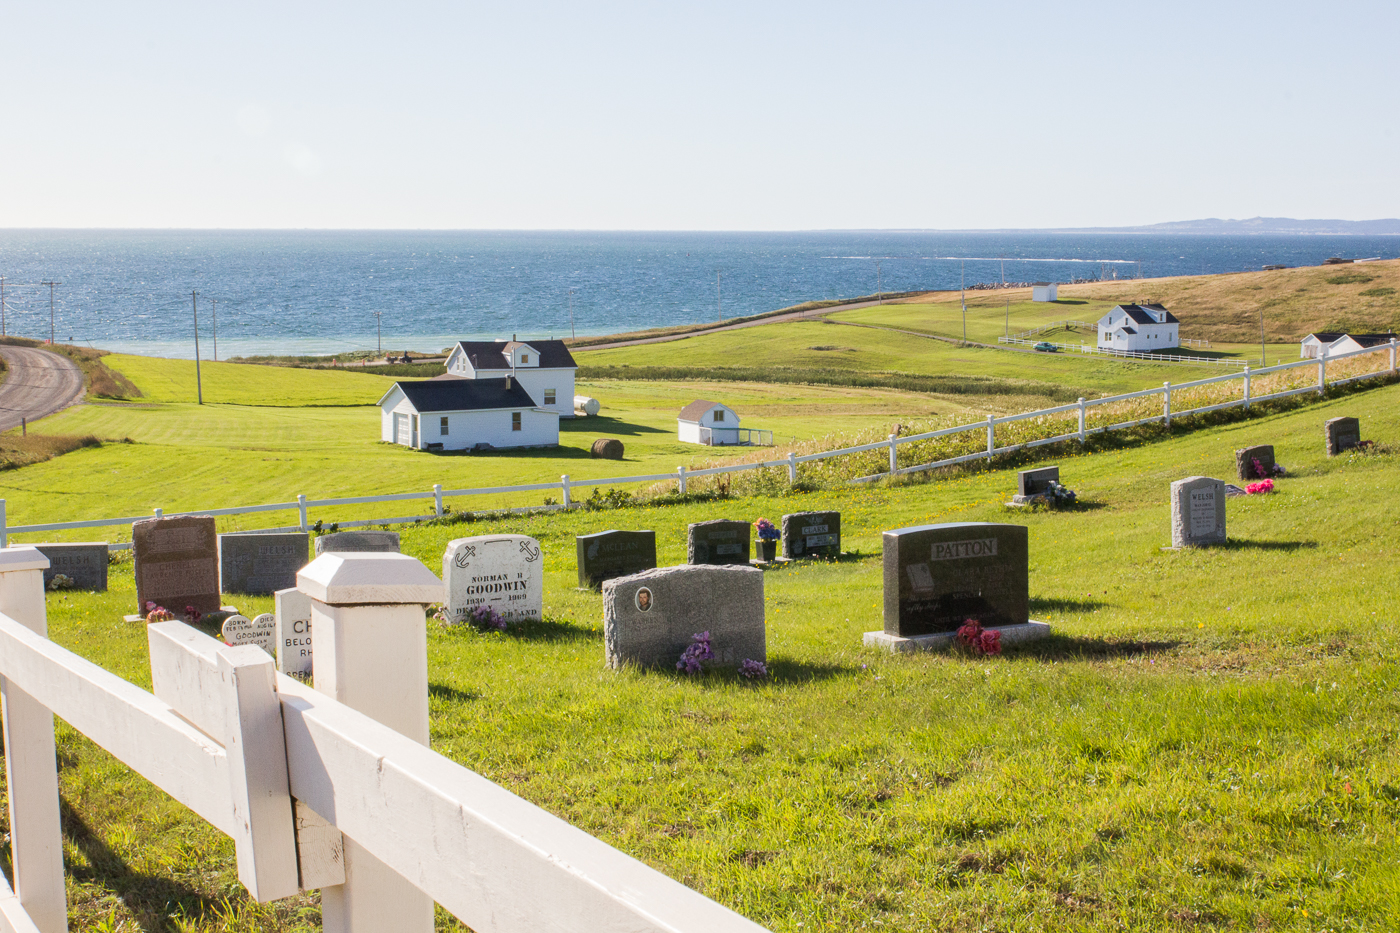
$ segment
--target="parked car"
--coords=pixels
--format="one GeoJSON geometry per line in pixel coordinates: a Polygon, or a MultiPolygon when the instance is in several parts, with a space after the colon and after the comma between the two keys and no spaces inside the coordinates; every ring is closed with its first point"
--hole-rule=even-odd
{"type": "Polygon", "coordinates": [[[1036,351],[1045,352],[1057,352],[1058,348],[1053,343],[1045,342],[1036,343],[1033,349],[1036,351]]]}

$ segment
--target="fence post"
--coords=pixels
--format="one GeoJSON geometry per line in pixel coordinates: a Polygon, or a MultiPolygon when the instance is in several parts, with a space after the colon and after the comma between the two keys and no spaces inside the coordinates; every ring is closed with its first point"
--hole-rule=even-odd
{"type": "MultiPolygon", "coordinates": [[[[1391,338],[1389,345],[1389,352],[1390,368],[1393,373],[1397,368],[1397,342],[1396,338],[1391,338]]],[[[3,519],[3,505],[0,503],[0,519],[3,519]]]]}
{"type": "MultiPolygon", "coordinates": [[[[686,494],[687,488],[687,473],[685,465],[678,466],[678,493],[682,496],[686,494]]],[[[3,515],[0,513],[0,520],[3,520],[3,515]]]]}
{"type": "Polygon", "coordinates": [[[1243,398],[1243,404],[1246,411],[1250,409],[1251,391],[1251,369],[1248,363],[1246,363],[1243,372],[1243,383],[1244,387],[1243,398]]]}
{"type": "MultiPolygon", "coordinates": [[[[297,574],[297,588],[311,597],[315,689],[426,746],[429,736],[427,649],[424,606],[444,599],[444,585],[423,564],[408,555],[384,553],[330,553],[321,555],[297,574]]],[[[432,899],[347,836],[344,841],[345,884],[322,887],[323,929],[329,933],[376,933],[387,930],[405,933],[433,933],[434,908],[432,899]]]]}
{"type": "MultiPolygon", "coordinates": [[[[0,680],[0,694],[3,698],[3,725],[14,886],[21,905],[42,933],[64,933],[68,930],[53,715],[49,710],[6,680],[0,680]]],[[[49,567],[49,560],[34,547],[21,546],[0,551],[0,611],[40,635],[47,635],[43,570],[49,567]]]]}
{"type": "Polygon", "coordinates": [[[1170,381],[1164,381],[1163,386],[1164,390],[1163,415],[1165,425],[1169,428],[1171,421],[1171,399],[1170,397],[1171,385],[1170,381]]]}
{"type": "Polygon", "coordinates": [[[569,475],[565,474],[561,476],[562,498],[563,506],[567,509],[571,507],[571,493],[569,475]]]}
{"type": "Polygon", "coordinates": [[[441,518],[443,514],[443,506],[442,485],[438,483],[433,485],[433,491],[435,503],[435,513],[437,517],[441,518]]]}
{"type": "Polygon", "coordinates": [[[987,453],[988,457],[992,456],[995,448],[994,435],[994,415],[987,415],[987,453]]]}
{"type": "Polygon", "coordinates": [[[6,499],[0,499],[0,548],[8,547],[8,536],[6,510],[6,499]]]}
{"type": "Polygon", "coordinates": [[[797,469],[796,456],[795,452],[790,451],[788,458],[788,468],[790,484],[795,484],[797,480],[797,469]]]}
{"type": "Polygon", "coordinates": [[[162,519],[164,516],[164,512],[163,508],[158,508],[153,509],[154,518],[158,519],[162,519]]]}
{"type": "Polygon", "coordinates": [[[897,451],[898,435],[893,433],[888,436],[889,444],[889,475],[894,476],[897,471],[897,451]]]}
{"type": "Polygon", "coordinates": [[[1318,381],[1317,386],[1319,395],[1325,395],[1325,374],[1328,352],[1328,348],[1324,346],[1318,361],[1318,381]]]}
{"type": "Polygon", "coordinates": [[[308,518],[306,502],[306,496],[303,494],[298,494],[297,499],[300,518],[300,531],[304,532],[308,531],[308,518]]]}
{"type": "Polygon", "coordinates": [[[1086,407],[1084,397],[1078,398],[1078,427],[1079,441],[1081,445],[1085,443],[1086,439],[1086,407]]]}

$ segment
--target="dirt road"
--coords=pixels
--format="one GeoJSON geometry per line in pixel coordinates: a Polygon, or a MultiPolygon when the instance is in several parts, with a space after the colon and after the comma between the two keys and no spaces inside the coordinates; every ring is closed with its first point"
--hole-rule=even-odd
{"type": "Polygon", "coordinates": [[[22,417],[30,422],[68,407],[80,399],[84,391],[84,380],[80,369],[68,358],[39,348],[0,346],[0,355],[9,365],[9,372],[0,388],[0,431],[20,426],[22,417]]]}
{"type": "Polygon", "coordinates": [[[883,302],[877,301],[864,301],[772,316],[758,320],[727,324],[718,324],[713,327],[680,334],[625,340],[587,346],[570,348],[572,353],[674,341],[726,331],[807,319],[816,319],[828,314],[875,306],[883,302]]]}

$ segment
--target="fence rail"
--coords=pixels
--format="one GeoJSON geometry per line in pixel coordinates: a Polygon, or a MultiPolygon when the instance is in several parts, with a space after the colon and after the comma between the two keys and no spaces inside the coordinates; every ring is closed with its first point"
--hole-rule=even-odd
{"type": "MultiPolygon", "coordinates": [[[[1170,423],[1171,419],[1306,393],[1323,394],[1327,385],[1340,385],[1397,372],[1397,340],[1389,344],[1255,369],[1244,363],[1243,371],[1181,383],[1164,382],[1163,386],[1012,415],[990,416],[984,421],[905,436],[891,435],[885,440],[803,455],[791,453],[785,458],[734,464],[690,470],[681,465],[675,472],[574,480],[566,473],[556,482],[450,489],[437,484],[431,490],[370,496],[309,499],[304,494],[289,502],[174,512],[154,508],[154,517],[182,515],[235,515],[275,511],[298,511],[299,524],[283,528],[258,530],[311,530],[310,509],[391,502],[432,502],[432,511],[417,515],[335,522],[342,527],[425,520],[444,516],[449,508],[447,499],[487,495],[558,491],[561,501],[552,505],[506,508],[494,511],[519,512],[574,507],[573,491],[579,487],[675,481],[678,493],[686,494],[689,479],[768,468],[787,468],[789,483],[797,483],[799,465],[881,449],[889,450],[889,470],[851,480],[858,483],[944,467],[1058,441],[1076,439],[1082,443],[1088,435],[1156,422],[1170,423]],[[898,458],[899,446],[964,433],[986,431],[986,450],[900,468],[898,458]],[[995,440],[995,427],[1026,420],[1056,416],[1077,411],[1079,428],[1073,432],[997,447],[995,440]],[[1093,409],[1157,395],[1163,397],[1162,415],[1094,427],[1087,425],[1088,413],[1093,409]],[[1172,412],[1172,393],[1240,379],[1244,390],[1240,399],[1172,412]],[[1251,395],[1251,381],[1265,375],[1310,367],[1317,369],[1316,384],[1262,395],[1251,395]],[[1378,353],[1389,353],[1387,368],[1328,381],[1327,364],[1378,353]]],[[[0,498],[0,547],[8,546],[10,535],[128,525],[146,516],[9,525],[5,500],[0,498]]]]}
{"type": "Polygon", "coordinates": [[[1037,346],[1047,344],[1061,350],[1118,358],[1126,358],[1159,362],[1244,367],[1250,365],[1244,361],[1234,359],[1199,357],[1101,348],[1095,345],[1045,341],[1015,337],[998,337],[998,343],[1019,346],[1037,346]]]}

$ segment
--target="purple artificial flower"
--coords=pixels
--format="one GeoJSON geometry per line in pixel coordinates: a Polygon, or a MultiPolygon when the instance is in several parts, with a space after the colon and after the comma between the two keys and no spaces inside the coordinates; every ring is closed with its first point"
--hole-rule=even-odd
{"type": "Polygon", "coordinates": [[[689,674],[699,674],[702,670],[702,662],[713,660],[714,654],[711,645],[711,636],[709,631],[693,635],[692,642],[682,653],[677,663],[677,670],[689,674]]]}
{"type": "Polygon", "coordinates": [[[749,659],[745,659],[740,666],[739,673],[746,678],[753,679],[759,678],[767,676],[768,672],[765,663],[749,659]]]}

